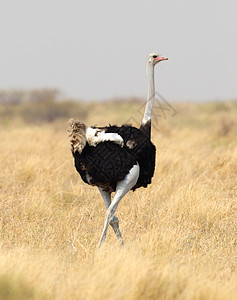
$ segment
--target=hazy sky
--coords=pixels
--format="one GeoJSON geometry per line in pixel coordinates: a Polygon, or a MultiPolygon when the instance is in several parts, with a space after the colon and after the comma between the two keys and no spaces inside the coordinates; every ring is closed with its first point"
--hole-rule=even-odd
{"type": "Polygon", "coordinates": [[[143,1],[127,0],[118,1],[108,0],[93,1],[67,0],[2,0],[0,7],[0,89],[56,87],[63,91],[66,96],[82,99],[106,99],[114,97],[144,97],[147,92],[145,67],[147,55],[151,52],[156,51],[169,58],[169,61],[162,62],[156,68],[156,89],[168,100],[197,100],[237,98],[237,0],[181,0],[177,1],[165,0],[160,1],[150,0],[143,1]]]}

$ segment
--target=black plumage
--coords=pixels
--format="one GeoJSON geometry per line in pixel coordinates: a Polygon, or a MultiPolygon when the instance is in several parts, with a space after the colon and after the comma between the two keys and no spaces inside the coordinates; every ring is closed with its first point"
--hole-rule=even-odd
{"type": "Polygon", "coordinates": [[[151,121],[155,100],[155,91],[154,70],[155,64],[168,59],[155,53],[149,53],[147,61],[148,92],[146,105],[141,125],[139,129],[129,125],[101,127],[88,127],[82,122],[71,119],[69,122],[69,126],[68,130],[72,153],[75,159],[75,167],[80,174],[84,182],[93,185],[98,186],[106,206],[106,210],[103,230],[99,242],[99,247],[102,245],[105,239],[109,225],[111,225],[122,246],[123,240],[119,227],[119,220],[114,214],[121,199],[131,190],[135,191],[138,187],[148,187],[154,174],[156,149],[151,140],[151,121]],[[111,192],[116,191],[112,200],[111,198],[111,192]]]}
{"type": "Polygon", "coordinates": [[[145,187],[151,183],[151,178],[153,177],[155,166],[155,154],[156,150],[155,147],[150,140],[150,122],[145,126],[141,126],[139,129],[129,125],[103,127],[106,133],[117,133],[124,139],[124,148],[112,142],[101,142],[96,147],[90,146],[87,143],[81,154],[77,151],[73,154],[75,161],[75,167],[80,174],[83,181],[89,184],[99,186],[105,191],[110,192],[115,191],[117,182],[123,180],[128,173],[132,166],[138,163],[140,167],[140,172],[138,180],[136,184],[132,189],[134,191],[140,187],[145,187]]]}

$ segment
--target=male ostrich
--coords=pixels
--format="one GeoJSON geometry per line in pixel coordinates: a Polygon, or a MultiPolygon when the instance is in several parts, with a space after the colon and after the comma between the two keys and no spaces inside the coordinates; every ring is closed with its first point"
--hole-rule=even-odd
{"type": "Polygon", "coordinates": [[[151,132],[151,121],[153,108],[155,99],[154,68],[157,63],[168,59],[152,52],[148,57],[147,63],[148,91],[147,101],[144,116],[141,125],[139,129],[129,125],[100,127],[87,127],[84,123],[71,119],[69,121],[69,126],[68,130],[72,153],[75,161],[75,167],[81,176],[82,180],[87,184],[97,186],[105,202],[106,211],[103,229],[98,246],[100,247],[105,239],[109,224],[111,225],[117,237],[123,246],[123,241],[119,227],[119,219],[113,215],[120,201],[129,190],[135,190],[140,187],[147,187],[151,182],[154,173],[155,165],[155,147],[150,140],[151,132]],[[111,203],[111,192],[115,192],[114,198],[111,203]]]}

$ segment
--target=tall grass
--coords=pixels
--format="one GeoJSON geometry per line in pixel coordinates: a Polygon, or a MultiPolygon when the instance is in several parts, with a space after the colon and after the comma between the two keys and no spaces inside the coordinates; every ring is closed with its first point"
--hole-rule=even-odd
{"type": "MultiPolygon", "coordinates": [[[[152,139],[157,148],[157,159],[155,176],[152,184],[147,188],[128,193],[119,205],[116,214],[120,220],[121,231],[125,240],[125,246],[121,248],[111,228],[101,251],[96,249],[103,225],[105,206],[97,189],[84,184],[74,168],[66,133],[66,119],[62,116],[51,123],[31,124],[14,119],[0,124],[0,164],[1,168],[0,179],[0,299],[214,299],[237,299],[237,139],[236,102],[228,102],[221,105],[217,103],[199,104],[176,104],[177,116],[167,115],[166,119],[160,119],[153,129],[152,139]]],[[[124,103],[90,104],[84,118],[90,124],[122,123],[130,119],[133,124],[140,120],[139,103],[124,103]]]]}

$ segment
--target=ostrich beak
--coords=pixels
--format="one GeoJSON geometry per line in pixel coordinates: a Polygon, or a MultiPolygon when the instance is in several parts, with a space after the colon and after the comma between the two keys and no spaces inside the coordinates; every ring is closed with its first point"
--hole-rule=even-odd
{"type": "Polygon", "coordinates": [[[155,60],[155,61],[160,62],[158,61],[168,60],[168,58],[162,56],[158,56],[155,60]]]}

